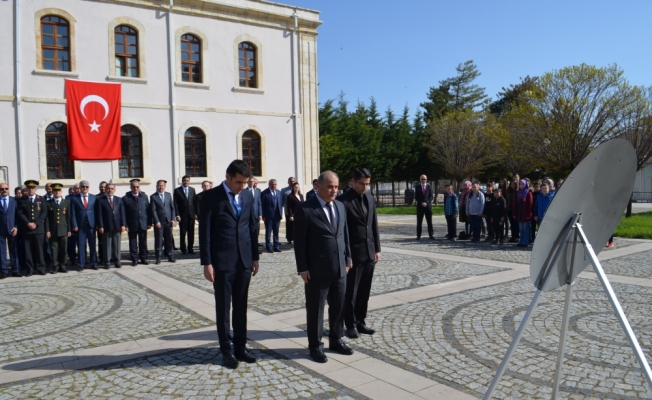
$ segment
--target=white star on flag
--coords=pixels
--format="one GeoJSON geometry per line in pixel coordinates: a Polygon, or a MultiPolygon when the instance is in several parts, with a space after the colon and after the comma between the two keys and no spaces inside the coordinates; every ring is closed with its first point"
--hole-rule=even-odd
{"type": "Polygon", "coordinates": [[[91,128],[91,132],[95,131],[99,133],[99,128],[101,125],[96,123],[95,119],[92,124],[88,124],[91,128]]]}

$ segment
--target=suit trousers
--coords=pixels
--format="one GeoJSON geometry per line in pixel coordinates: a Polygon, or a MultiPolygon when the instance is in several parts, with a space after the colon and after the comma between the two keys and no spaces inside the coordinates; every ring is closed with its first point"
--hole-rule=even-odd
{"type": "Polygon", "coordinates": [[[67,248],[68,256],[70,263],[71,266],[76,264],[78,256],[78,232],[71,232],[71,236],[68,240],[67,248]]]}
{"type": "Polygon", "coordinates": [[[265,223],[265,232],[266,248],[267,250],[278,249],[280,248],[279,231],[280,223],[280,219],[273,219],[275,220],[266,219],[264,225],[265,223]],[[272,246],[271,237],[273,231],[273,248],[272,246]]]}
{"type": "Polygon", "coordinates": [[[143,261],[147,260],[148,255],[147,238],[147,230],[141,230],[135,231],[130,229],[128,233],[129,245],[130,257],[133,262],[137,262],[139,258],[142,262],[143,261]]]}
{"type": "Polygon", "coordinates": [[[161,228],[154,228],[155,240],[155,251],[156,259],[160,259],[165,252],[165,256],[170,257],[174,255],[173,245],[172,228],[169,223],[165,224],[161,223],[161,228]]]}
{"type": "Polygon", "coordinates": [[[503,243],[504,235],[504,226],[505,222],[501,221],[500,222],[500,218],[494,218],[493,225],[494,240],[501,242],[499,243],[503,243]]]}
{"type": "Polygon", "coordinates": [[[26,265],[25,272],[30,275],[37,271],[40,273],[45,273],[46,269],[43,252],[44,246],[44,234],[23,235],[26,259],[26,265]]]}
{"type": "Polygon", "coordinates": [[[65,236],[51,236],[49,240],[52,256],[53,269],[55,272],[59,269],[66,270],[66,254],[68,238],[66,234],[65,236]]]}
{"type": "Polygon", "coordinates": [[[471,229],[472,236],[472,240],[477,241],[480,239],[482,222],[482,218],[478,215],[470,215],[471,229]]]}
{"type": "Polygon", "coordinates": [[[192,217],[183,217],[179,223],[180,231],[180,248],[182,252],[185,252],[186,250],[191,251],[193,250],[195,231],[195,219],[192,217]],[[187,247],[186,244],[186,235],[187,237],[187,247]]]}
{"type": "Polygon", "coordinates": [[[108,265],[112,260],[114,264],[120,263],[121,255],[121,231],[113,232],[109,232],[105,231],[105,233],[101,235],[102,250],[104,254],[102,258],[104,265],[108,265]]]}
{"type": "Polygon", "coordinates": [[[97,244],[97,254],[98,262],[102,264],[104,264],[110,262],[103,257],[105,253],[103,244],[102,235],[96,230],[94,238],[94,240],[97,244]]]}
{"type": "Polygon", "coordinates": [[[450,239],[456,238],[457,234],[457,220],[456,216],[452,215],[446,215],[445,217],[447,224],[447,238],[450,239]]]}
{"type": "Polygon", "coordinates": [[[6,276],[9,272],[7,268],[8,261],[7,258],[8,247],[10,247],[10,243],[9,240],[11,236],[0,235],[0,275],[6,276]]]}
{"type": "Polygon", "coordinates": [[[234,348],[244,348],[246,344],[247,326],[247,312],[248,292],[252,271],[251,266],[245,267],[241,259],[236,269],[225,271],[214,270],[215,278],[213,284],[215,296],[216,312],[216,324],[220,348],[222,351],[231,350],[231,341],[233,343],[234,348]],[[231,334],[231,318],[233,329],[233,337],[231,334]],[[232,307],[232,317],[228,317],[232,307]]]}
{"type": "Polygon", "coordinates": [[[294,241],[294,221],[290,221],[289,217],[287,217],[286,220],[286,239],[290,242],[294,241]]]}
{"type": "Polygon", "coordinates": [[[329,309],[329,327],[330,331],[329,338],[332,342],[339,340],[343,335],[343,326],[342,322],[346,288],[346,282],[347,276],[330,280],[324,280],[310,279],[305,286],[307,321],[307,331],[309,346],[310,349],[323,349],[323,344],[321,341],[323,334],[324,306],[328,301],[329,309]]]}
{"type": "Polygon", "coordinates": [[[367,315],[369,297],[370,297],[372,283],[375,266],[374,260],[368,260],[360,263],[354,263],[352,268],[347,275],[344,309],[344,321],[347,329],[356,328],[358,324],[365,324],[365,319],[367,315]]]}
{"type": "Polygon", "coordinates": [[[434,232],[432,222],[432,211],[431,207],[422,207],[420,203],[417,206],[417,237],[421,238],[422,230],[422,225],[424,214],[427,222],[428,232],[429,236],[433,236],[434,232]]]}
{"type": "Polygon", "coordinates": [[[95,242],[95,229],[87,224],[78,230],[78,247],[79,251],[78,260],[78,267],[83,269],[85,265],[86,261],[86,246],[88,245],[89,250],[90,262],[91,265],[96,266],[98,262],[97,257],[95,242]]]}
{"type": "Polygon", "coordinates": [[[13,274],[17,275],[20,273],[21,263],[24,267],[24,257],[19,256],[24,253],[24,246],[22,243],[22,237],[18,235],[13,237],[9,236],[7,237],[9,245],[9,251],[11,262],[11,269],[13,274]]]}

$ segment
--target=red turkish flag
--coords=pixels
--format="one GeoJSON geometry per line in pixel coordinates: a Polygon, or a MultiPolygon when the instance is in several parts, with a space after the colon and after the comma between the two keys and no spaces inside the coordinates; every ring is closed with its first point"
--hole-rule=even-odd
{"type": "Polygon", "coordinates": [[[66,112],[68,123],[67,129],[69,153],[69,160],[117,160],[122,158],[121,149],[121,83],[106,83],[72,80],[66,79],[65,88],[67,101],[66,106],[66,112]]]}

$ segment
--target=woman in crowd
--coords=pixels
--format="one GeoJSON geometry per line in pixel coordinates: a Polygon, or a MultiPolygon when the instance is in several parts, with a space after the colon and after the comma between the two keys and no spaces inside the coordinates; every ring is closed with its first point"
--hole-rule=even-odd
{"type": "Polygon", "coordinates": [[[526,180],[522,179],[519,184],[513,206],[513,211],[512,211],[514,219],[518,222],[519,228],[519,240],[518,247],[527,247],[529,243],[530,231],[530,222],[533,216],[533,197],[530,191],[526,180]]]}
{"type": "Polygon", "coordinates": [[[294,239],[293,230],[294,232],[294,216],[296,208],[301,204],[304,200],[303,196],[300,191],[300,186],[298,182],[297,182],[292,185],[292,192],[288,195],[287,200],[287,209],[288,217],[286,222],[287,238],[290,243],[292,243],[294,239]]]}
{"type": "Polygon", "coordinates": [[[505,199],[507,203],[507,207],[509,211],[508,216],[511,232],[511,237],[508,243],[514,243],[518,242],[519,234],[519,228],[517,220],[516,220],[512,211],[516,203],[518,188],[518,181],[513,180],[510,185],[505,196],[505,199]]]}
{"type": "Polygon", "coordinates": [[[459,201],[459,209],[463,211],[459,213],[459,221],[465,224],[465,232],[467,236],[470,236],[470,220],[467,215],[465,211],[468,198],[471,191],[472,185],[470,181],[465,181],[464,185],[465,189],[460,196],[459,201]]]}

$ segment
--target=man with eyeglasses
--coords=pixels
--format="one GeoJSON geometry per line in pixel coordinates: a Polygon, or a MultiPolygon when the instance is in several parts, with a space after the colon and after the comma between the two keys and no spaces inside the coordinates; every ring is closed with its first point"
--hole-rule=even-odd
{"type": "Polygon", "coordinates": [[[140,179],[131,179],[130,186],[131,191],[123,197],[123,203],[125,211],[126,223],[126,229],[128,234],[130,258],[132,262],[132,266],[137,266],[138,258],[143,265],[149,265],[148,258],[147,231],[153,227],[149,213],[149,201],[148,197],[145,193],[140,191],[140,179]]]}
{"type": "Polygon", "coordinates": [[[25,250],[26,267],[23,272],[23,276],[30,276],[36,272],[42,275],[46,274],[46,267],[43,253],[45,234],[45,220],[47,216],[47,208],[46,203],[43,197],[36,194],[36,189],[39,183],[34,180],[29,180],[24,183],[27,189],[27,195],[23,198],[18,206],[16,215],[19,221],[19,225],[18,229],[23,238],[25,250]]]}
{"type": "MultiPolygon", "coordinates": [[[[15,198],[9,196],[9,187],[7,183],[0,183],[0,279],[4,279],[13,275],[7,268],[7,250],[12,248],[13,240],[16,236],[18,232],[16,220],[16,211],[17,203],[15,198]]],[[[11,258],[13,271],[18,276],[18,263],[13,253],[11,258]]],[[[9,252],[14,253],[15,249],[9,252]]]]}
{"type": "Polygon", "coordinates": [[[163,180],[157,180],[157,192],[150,196],[150,217],[154,225],[156,259],[155,264],[160,264],[162,255],[165,254],[168,258],[168,262],[175,262],[172,229],[176,224],[176,219],[178,214],[171,195],[165,191],[167,181],[163,180]]]}
{"type": "Polygon", "coordinates": [[[73,231],[78,232],[79,253],[77,271],[81,272],[84,268],[86,261],[86,244],[89,248],[90,262],[90,267],[95,270],[98,270],[97,262],[98,264],[95,242],[96,225],[95,216],[95,210],[96,196],[89,193],[89,182],[85,180],[79,182],[80,192],[79,196],[73,197],[71,205],[72,213],[72,223],[73,231]]]}
{"type": "Polygon", "coordinates": [[[420,185],[415,190],[415,199],[417,203],[417,240],[421,240],[423,218],[425,215],[428,228],[429,237],[434,240],[434,232],[432,222],[432,202],[434,198],[434,193],[431,185],[427,183],[427,175],[420,175],[420,185]]]}

